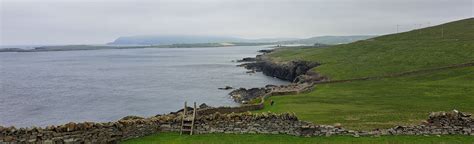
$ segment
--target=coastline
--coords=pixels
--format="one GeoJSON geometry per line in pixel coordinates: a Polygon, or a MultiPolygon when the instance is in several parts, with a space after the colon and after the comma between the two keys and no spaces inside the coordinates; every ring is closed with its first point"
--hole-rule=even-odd
{"type": "Polygon", "coordinates": [[[267,57],[267,53],[268,54],[278,49],[273,49],[271,50],[260,50],[261,54],[256,56],[253,58],[244,58],[240,61],[244,61],[245,63],[238,65],[239,67],[243,67],[252,72],[261,72],[267,76],[273,77],[290,82],[290,84],[277,86],[273,85],[267,85],[263,87],[246,89],[242,88],[236,89],[229,93],[234,100],[235,101],[242,104],[248,104],[249,101],[254,101],[261,98],[262,106],[264,99],[267,95],[276,95],[295,94],[308,91],[313,87],[315,82],[319,82],[328,80],[328,78],[320,75],[310,70],[320,65],[321,64],[304,61],[276,62],[267,57]]]}
{"type": "MultiPolygon", "coordinates": [[[[278,63],[272,62],[260,55],[253,64],[246,63],[246,68],[257,71],[264,71],[265,69],[278,68],[280,72],[276,73],[267,73],[267,75],[284,78],[294,78],[292,84],[281,86],[266,86],[263,90],[270,90],[262,95],[254,95],[254,98],[261,99],[259,103],[253,104],[245,104],[235,107],[210,107],[203,104],[196,109],[197,113],[196,121],[198,122],[196,129],[196,134],[215,133],[229,133],[238,134],[247,133],[252,134],[256,133],[265,134],[285,134],[289,135],[310,137],[339,135],[356,137],[365,136],[408,135],[442,135],[449,134],[470,135],[474,132],[470,126],[474,121],[470,118],[470,114],[466,114],[455,110],[450,112],[435,112],[431,113],[426,121],[414,126],[398,126],[387,129],[377,129],[368,131],[352,130],[345,129],[339,125],[319,125],[299,120],[295,114],[285,113],[281,114],[267,113],[251,113],[247,111],[263,109],[266,97],[300,93],[308,91],[317,83],[328,81],[328,78],[322,77],[314,73],[310,72],[311,68],[307,65],[300,65],[302,62],[278,63]],[[304,67],[306,71],[301,71],[304,67]]],[[[180,129],[180,123],[182,119],[183,109],[163,115],[158,115],[147,118],[132,116],[127,116],[117,121],[97,123],[95,122],[69,123],[57,126],[17,128],[13,127],[4,127],[0,126],[0,142],[63,143],[75,142],[106,143],[117,143],[124,140],[162,132],[178,132],[180,129]]],[[[187,107],[188,113],[194,109],[187,107]]]]}
{"type": "MultiPolygon", "coordinates": [[[[254,110],[262,109],[263,107],[259,105],[258,106],[246,105],[240,105],[238,106],[221,106],[218,108],[225,109],[227,110],[225,111],[234,112],[243,112],[247,111],[254,110]]],[[[259,95],[256,97],[260,97],[268,93],[264,93],[259,95]]],[[[270,51],[262,50],[260,51],[264,53],[266,53],[270,51]]],[[[278,86],[268,85],[273,87],[270,88],[279,87],[281,86],[278,86]]],[[[14,126],[12,125],[1,125],[4,126],[14,126]]],[[[29,127],[35,127],[34,125],[32,126],[26,126],[29,127]]],[[[237,104],[241,104],[243,103],[237,102],[237,104]]],[[[73,121],[76,122],[81,122],[79,121],[73,121]]],[[[286,85],[284,86],[288,88],[286,85]]],[[[258,56],[259,55],[255,56],[258,57],[258,56]]],[[[246,58],[241,58],[244,59],[246,58]]],[[[269,88],[271,87],[266,87],[269,88]]],[[[232,98],[231,96],[230,98],[232,98]]]]}
{"type": "Polygon", "coordinates": [[[288,84],[288,82],[265,76],[261,73],[253,74],[247,74],[245,69],[236,66],[234,60],[257,55],[257,51],[261,49],[267,49],[267,46],[251,46],[247,47],[207,48],[175,49],[171,48],[163,49],[138,49],[116,50],[80,51],[41,53],[6,53],[1,57],[5,67],[3,71],[7,74],[3,81],[12,85],[4,95],[9,96],[16,96],[8,103],[4,103],[3,107],[12,109],[0,113],[5,117],[0,120],[0,125],[21,127],[57,125],[72,122],[81,122],[85,121],[102,122],[114,121],[128,115],[135,115],[143,117],[149,117],[158,114],[165,114],[181,108],[184,100],[207,104],[215,107],[224,106],[239,106],[227,94],[232,90],[218,90],[223,86],[243,87],[247,88],[258,87],[270,84],[277,85],[288,84]],[[45,101],[38,101],[32,105],[8,105],[16,101],[21,102],[33,97],[41,97],[48,100],[60,101],[61,103],[49,104],[45,101]],[[57,77],[65,75],[69,77],[60,77],[66,81],[59,83],[53,83],[47,80],[43,81],[38,80],[46,76],[51,77],[57,77]],[[22,76],[27,74],[22,72],[41,70],[48,65],[49,69],[31,74],[39,79],[29,80],[22,76]],[[19,84],[27,82],[39,86],[30,88],[19,84]],[[18,65],[24,65],[29,67],[14,69],[19,72],[13,73],[12,67],[18,65]],[[24,109],[35,109],[35,113],[30,114],[24,109]],[[170,86],[164,81],[173,81],[174,83],[170,86]],[[200,82],[213,82],[201,86],[200,82]],[[82,99],[77,102],[70,101],[70,99],[82,99]],[[149,83],[146,85],[136,85],[136,83],[149,83]],[[78,85],[74,87],[67,87],[62,85],[78,85]],[[112,97],[118,99],[113,101],[107,100],[112,97]],[[25,91],[14,91],[23,87],[25,91]],[[88,81],[89,77],[94,77],[94,80],[88,81]],[[127,105],[119,106],[113,102],[127,105]],[[132,74],[137,71],[146,73],[132,74]],[[108,82],[112,78],[116,83],[108,82]],[[34,91],[38,94],[26,94],[34,91]],[[138,69],[124,69],[136,67],[138,69]],[[20,97],[21,93],[27,96],[20,97]],[[101,75],[106,73],[114,75],[101,75]],[[51,93],[46,96],[45,92],[51,93]],[[113,61],[120,61],[120,64],[113,61]]]}
{"type": "Polygon", "coordinates": [[[38,52],[61,51],[72,51],[93,50],[116,49],[130,49],[153,48],[201,48],[222,47],[245,46],[255,46],[270,45],[274,43],[232,43],[228,44],[216,43],[193,43],[191,44],[182,44],[160,45],[156,45],[134,46],[129,46],[125,45],[121,46],[113,45],[67,45],[49,46],[45,46],[33,47],[33,49],[28,49],[18,48],[14,47],[0,48],[0,53],[3,52],[38,52]]]}

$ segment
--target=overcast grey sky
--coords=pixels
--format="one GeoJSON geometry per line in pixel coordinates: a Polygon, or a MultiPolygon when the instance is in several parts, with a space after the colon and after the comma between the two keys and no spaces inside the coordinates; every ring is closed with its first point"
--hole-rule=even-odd
{"type": "Polygon", "coordinates": [[[473,17],[473,0],[1,0],[1,26],[0,45],[61,44],[97,44],[109,42],[120,36],[143,35],[168,35],[172,34],[183,35],[212,35],[233,36],[247,38],[287,37],[305,37],[330,35],[386,34],[396,32],[396,25],[400,23],[402,31],[413,28],[418,24],[428,26],[465,18],[473,17]]]}

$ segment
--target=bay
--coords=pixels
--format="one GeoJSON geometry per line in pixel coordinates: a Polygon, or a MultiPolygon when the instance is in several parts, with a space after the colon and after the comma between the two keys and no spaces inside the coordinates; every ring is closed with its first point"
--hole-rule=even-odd
{"type": "Polygon", "coordinates": [[[265,76],[261,73],[247,74],[245,68],[237,67],[238,63],[232,61],[246,57],[254,57],[260,49],[269,49],[265,46],[248,46],[242,47],[188,48],[162,48],[98,50],[80,51],[35,52],[27,53],[0,53],[0,125],[21,127],[55,125],[71,122],[78,122],[89,121],[98,122],[115,121],[125,116],[132,115],[147,117],[174,111],[182,108],[184,101],[192,102],[203,103],[213,106],[238,106],[228,95],[229,91],[217,89],[227,85],[237,88],[242,87],[247,88],[262,87],[268,84],[279,85],[289,83],[278,79],[265,76]]]}

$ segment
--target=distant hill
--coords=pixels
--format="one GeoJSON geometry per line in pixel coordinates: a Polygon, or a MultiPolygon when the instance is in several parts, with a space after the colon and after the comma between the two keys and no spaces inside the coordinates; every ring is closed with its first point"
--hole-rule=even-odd
{"type": "Polygon", "coordinates": [[[0,49],[0,52],[37,52],[56,51],[68,51],[87,50],[92,50],[111,49],[123,49],[142,48],[148,48],[152,46],[116,46],[96,45],[56,45],[54,46],[42,46],[36,47],[32,49],[12,48],[4,48],[0,49]]]}
{"type": "Polygon", "coordinates": [[[119,37],[114,41],[107,44],[112,45],[162,45],[185,44],[208,43],[222,43],[226,42],[239,43],[269,43],[281,41],[299,40],[296,38],[271,38],[251,39],[247,39],[234,37],[222,36],[200,36],[178,35],[149,35],[145,36],[131,36],[119,37]]]}
{"type": "Polygon", "coordinates": [[[171,35],[149,35],[147,36],[134,36],[120,37],[118,38],[114,41],[107,44],[114,45],[164,45],[179,44],[200,43],[209,43],[230,42],[237,42],[244,41],[244,39],[232,37],[212,36],[193,36],[171,35]]]}
{"type": "Polygon", "coordinates": [[[374,36],[357,35],[353,36],[325,36],[313,37],[305,39],[291,38],[269,38],[251,39],[247,39],[235,37],[219,36],[197,36],[175,35],[150,35],[146,36],[133,36],[119,37],[114,41],[107,44],[112,45],[161,45],[184,44],[207,43],[221,43],[225,42],[240,43],[264,43],[287,44],[299,44],[312,45],[316,43],[332,45],[337,44],[343,44],[353,42],[355,41],[368,39],[374,37],[374,36]]]}
{"type": "Polygon", "coordinates": [[[301,40],[298,38],[261,38],[259,39],[248,39],[244,42],[265,42],[263,43],[274,42],[288,41],[301,40]]]}
{"type": "Polygon", "coordinates": [[[196,48],[219,47],[242,46],[252,46],[271,45],[275,43],[268,43],[260,42],[256,43],[248,42],[223,42],[221,43],[193,43],[185,44],[181,43],[181,44],[158,45],[62,45],[48,46],[44,46],[36,47],[32,49],[12,48],[0,48],[0,52],[35,52],[58,51],[70,51],[87,50],[91,50],[114,49],[128,49],[151,48],[196,48]]]}
{"type": "Polygon", "coordinates": [[[281,41],[278,43],[283,44],[299,44],[312,45],[317,43],[320,44],[332,45],[341,44],[345,44],[361,40],[364,40],[372,38],[377,36],[371,35],[354,35],[352,36],[323,36],[313,37],[305,39],[301,39],[286,41],[281,41]]]}

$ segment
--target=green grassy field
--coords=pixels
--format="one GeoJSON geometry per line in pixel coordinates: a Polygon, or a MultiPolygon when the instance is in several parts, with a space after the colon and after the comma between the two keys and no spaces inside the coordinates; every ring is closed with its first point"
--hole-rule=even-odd
{"type": "Polygon", "coordinates": [[[208,134],[188,136],[190,135],[181,136],[177,133],[161,133],[137,139],[132,139],[121,143],[127,144],[156,144],[160,143],[173,144],[211,144],[215,143],[224,144],[252,144],[256,143],[269,144],[281,144],[285,143],[300,144],[304,143],[319,144],[351,144],[355,143],[376,144],[437,144],[466,143],[468,144],[474,142],[474,137],[466,136],[443,136],[439,137],[435,136],[394,136],[372,137],[362,137],[356,138],[348,136],[320,137],[313,137],[309,138],[284,135],[243,134],[208,134]]]}
{"type": "Polygon", "coordinates": [[[277,61],[304,60],[318,62],[322,64],[314,69],[317,72],[329,77],[334,80],[383,75],[383,74],[401,72],[426,68],[438,67],[447,65],[474,61],[474,18],[449,23],[437,26],[408,32],[378,37],[371,39],[343,45],[339,45],[327,48],[306,48],[300,49],[292,48],[282,49],[270,54],[270,57],[277,61]],[[445,31],[443,37],[441,37],[441,31],[445,31]]]}
{"type": "Polygon", "coordinates": [[[313,122],[319,124],[328,124],[341,123],[344,127],[354,129],[360,129],[387,128],[399,125],[407,125],[418,124],[423,120],[427,119],[429,112],[436,111],[445,111],[455,109],[467,112],[474,112],[474,67],[451,70],[446,70],[425,74],[414,75],[397,78],[343,83],[325,84],[317,85],[314,91],[304,94],[284,96],[279,96],[269,97],[276,102],[274,106],[266,105],[263,111],[280,112],[294,112],[300,119],[313,122]]]}
{"type": "MultiPolygon", "coordinates": [[[[277,104],[272,107],[268,106],[262,111],[283,112],[295,112],[301,119],[322,124],[342,123],[346,128],[360,129],[385,128],[399,125],[416,124],[427,118],[429,111],[443,111],[457,109],[461,111],[474,112],[474,67],[450,70],[446,70],[388,79],[317,85],[315,90],[310,93],[290,96],[271,97],[277,104]]],[[[326,48],[290,48],[282,49],[270,54],[271,58],[280,61],[285,61],[298,59],[319,62],[323,64],[313,69],[335,80],[388,74],[443,66],[474,61],[474,18],[472,18],[423,29],[402,33],[383,36],[368,40],[326,48]],[[445,31],[443,37],[440,36],[441,30],[445,31]]]]}

